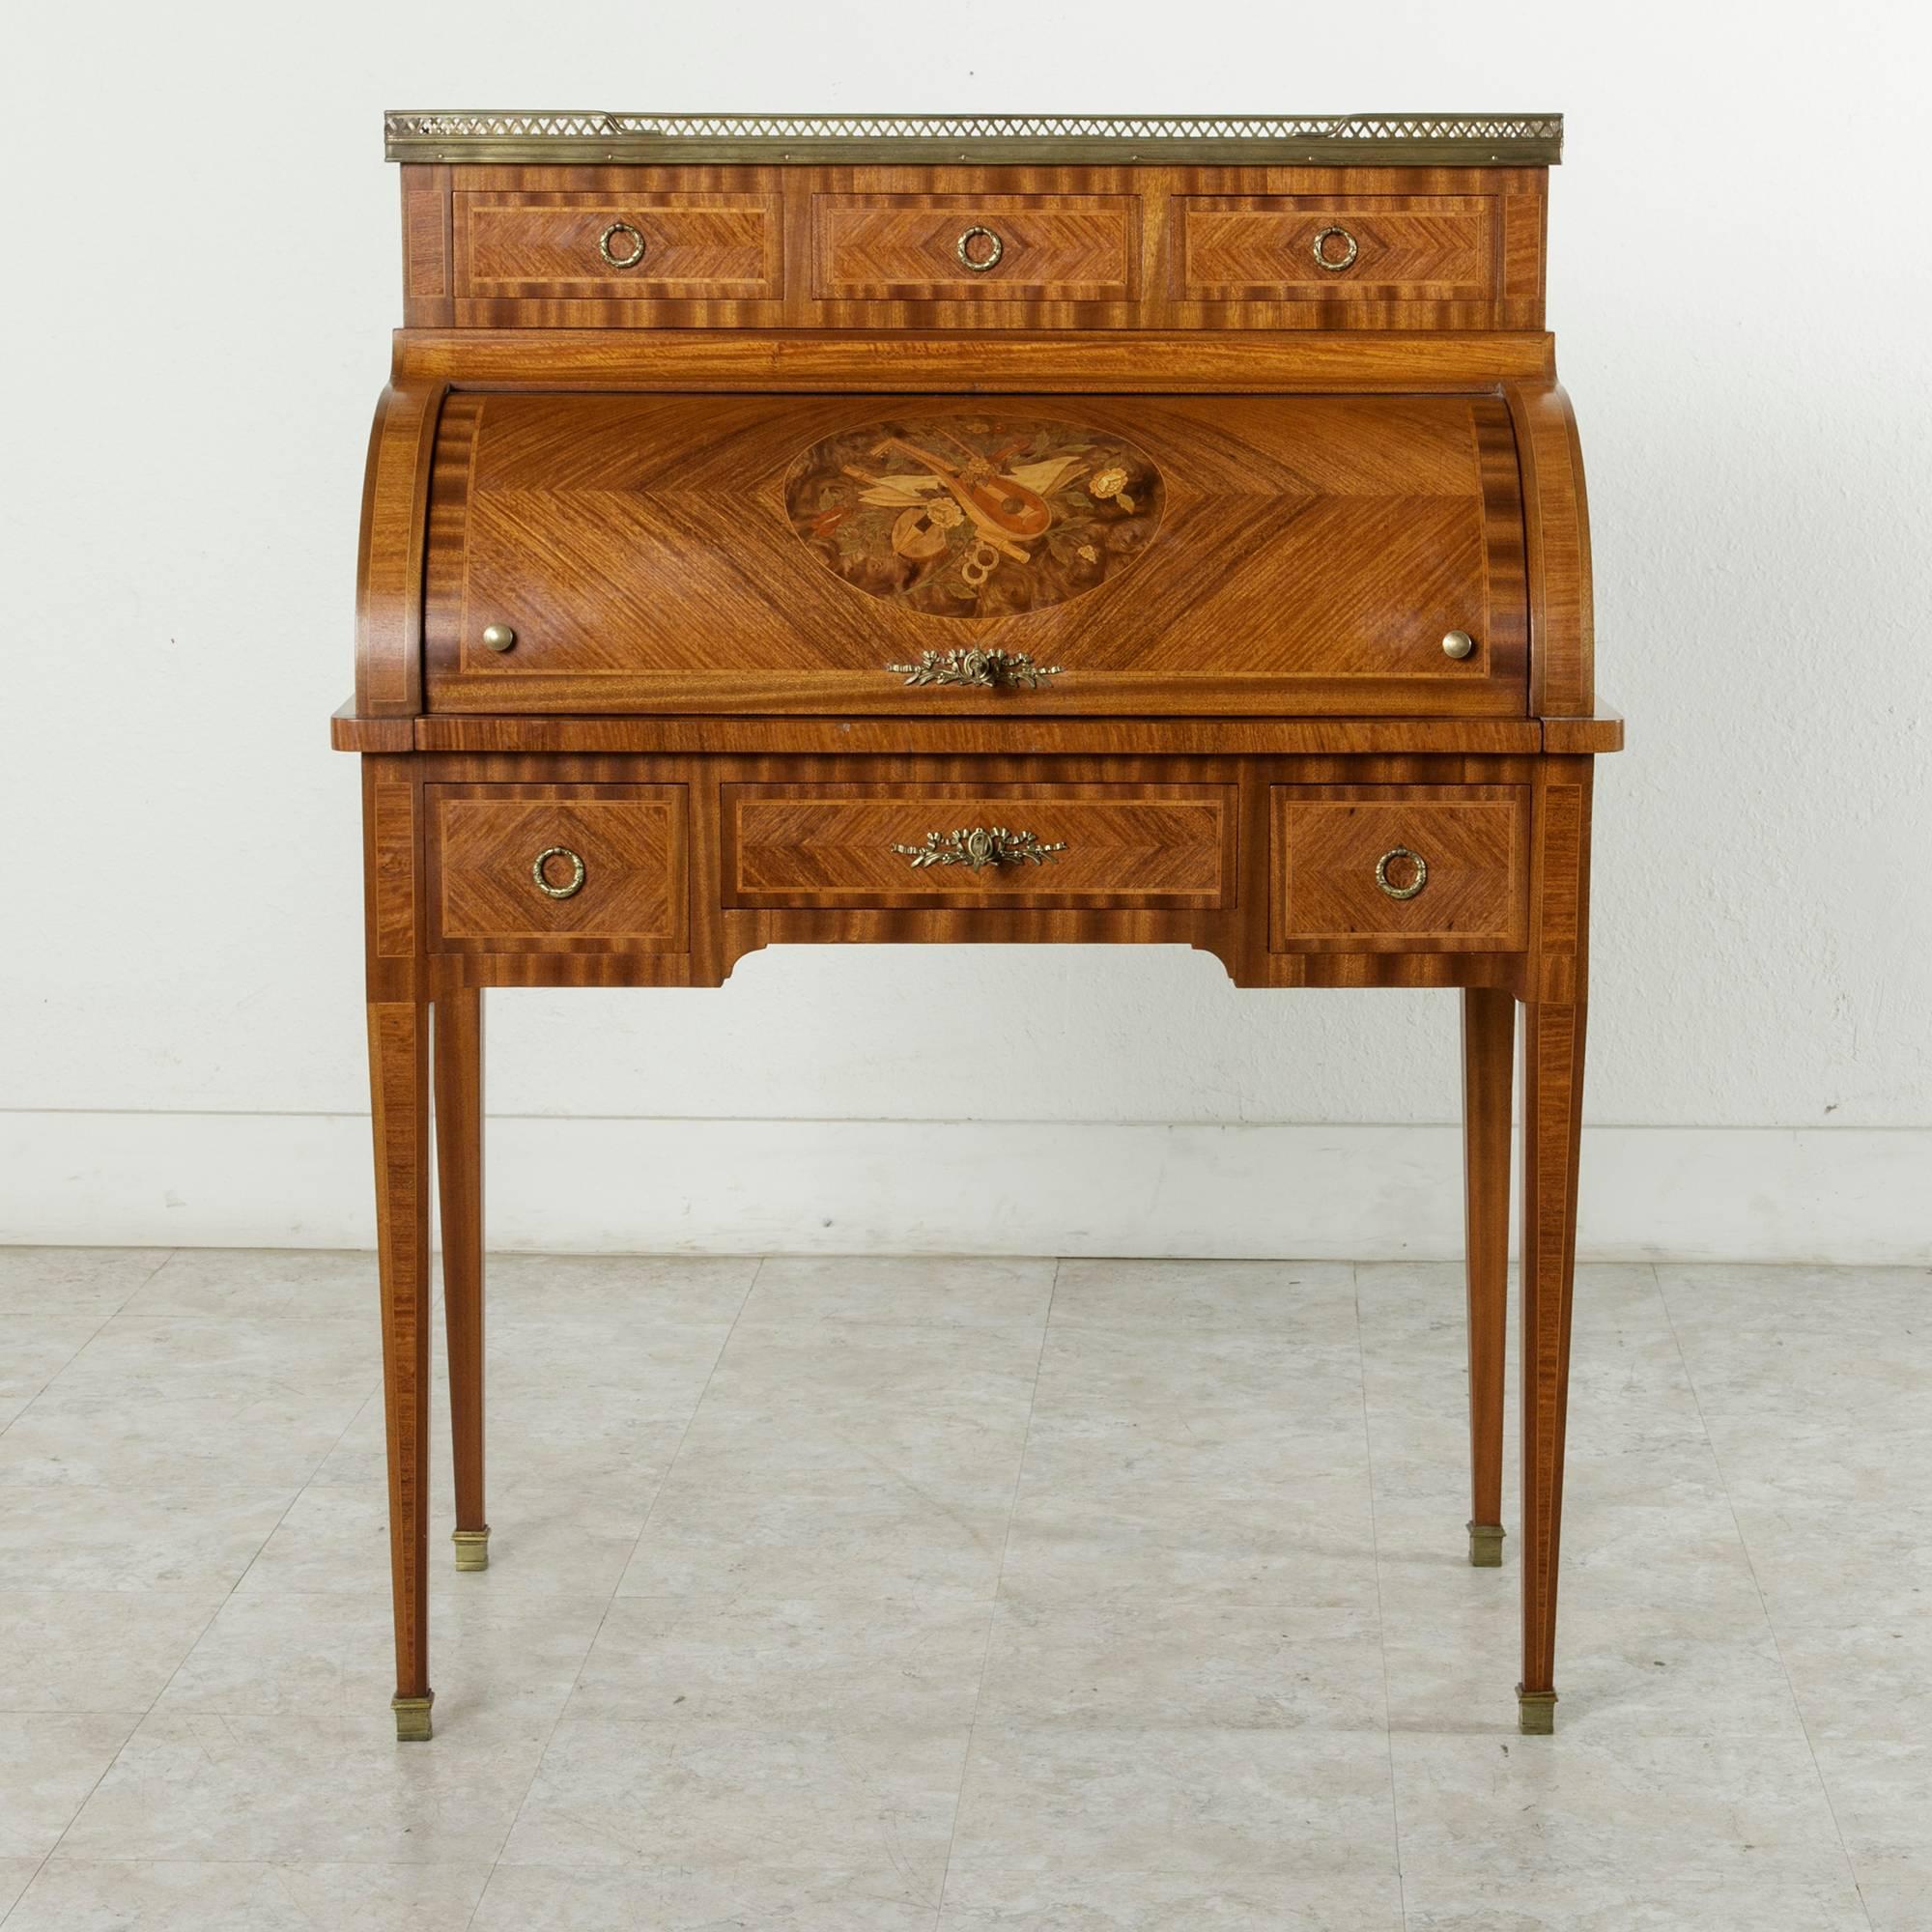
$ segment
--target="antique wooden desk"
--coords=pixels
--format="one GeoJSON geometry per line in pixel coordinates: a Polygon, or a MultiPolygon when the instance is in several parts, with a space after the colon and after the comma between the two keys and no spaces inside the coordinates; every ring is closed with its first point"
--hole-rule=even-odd
{"type": "Polygon", "coordinates": [[[1592,762],[1622,731],[1594,702],[1589,559],[1578,443],[1544,324],[1546,192],[1562,125],[1548,115],[1208,121],[705,119],[595,114],[394,113],[385,132],[402,169],[405,318],[374,425],[362,512],[355,693],[332,735],[362,757],[370,1037],[390,1486],[399,1738],[430,1737],[426,1616],[431,1089],[442,1213],[459,1569],[484,1569],[481,994],[490,985],[720,985],[744,952],[773,942],[1141,942],[1207,948],[1240,986],[1443,986],[1463,989],[1473,1563],[1498,1564],[1514,1005],[1523,1005],[1521,1729],[1549,1730],[1583,1037],[1592,762]]]}

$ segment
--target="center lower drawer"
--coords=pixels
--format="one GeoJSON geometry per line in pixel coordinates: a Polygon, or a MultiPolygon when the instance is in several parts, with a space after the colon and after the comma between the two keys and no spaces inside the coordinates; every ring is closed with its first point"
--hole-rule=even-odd
{"type": "Polygon", "coordinates": [[[1235,793],[1229,785],[1009,784],[729,784],[724,788],[724,891],[726,904],[744,907],[883,907],[994,902],[1023,906],[1219,908],[1228,902],[1234,874],[1235,793]]]}

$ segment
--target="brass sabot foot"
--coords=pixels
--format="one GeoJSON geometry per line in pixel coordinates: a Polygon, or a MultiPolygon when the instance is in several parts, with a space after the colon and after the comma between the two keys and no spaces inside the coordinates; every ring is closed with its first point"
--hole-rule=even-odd
{"type": "Polygon", "coordinates": [[[1469,1540],[1469,1562],[1474,1567],[1501,1567],[1505,1531],[1501,1525],[1481,1523],[1471,1520],[1467,1525],[1469,1540]]]}
{"type": "Polygon", "coordinates": [[[392,1702],[398,1742],[428,1741],[432,1736],[431,1709],[434,1699],[433,1691],[418,1697],[394,1696],[392,1702]]]}
{"type": "Polygon", "coordinates": [[[477,1530],[457,1529],[451,1533],[455,1551],[455,1568],[460,1572],[481,1571],[488,1569],[490,1529],[487,1525],[477,1530]]]}
{"type": "Polygon", "coordinates": [[[1518,1689],[1520,1733],[1526,1735],[1553,1735],[1553,1720],[1557,1695],[1553,1690],[1532,1691],[1523,1690],[1520,1685],[1518,1689]]]}

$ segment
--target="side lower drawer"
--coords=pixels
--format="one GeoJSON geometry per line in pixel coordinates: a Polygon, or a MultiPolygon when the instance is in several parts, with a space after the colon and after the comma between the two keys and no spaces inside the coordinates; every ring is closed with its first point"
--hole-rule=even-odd
{"type": "Polygon", "coordinates": [[[688,810],[684,785],[435,784],[427,787],[430,948],[440,952],[618,951],[674,953],[688,950],[688,810]]]}
{"type": "Polygon", "coordinates": [[[1235,788],[1226,785],[971,784],[891,785],[828,783],[726,785],[724,792],[724,898],[734,906],[808,908],[986,904],[1210,910],[1227,904],[1234,877],[1235,788]]]}
{"type": "Polygon", "coordinates": [[[1527,794],[1518,786],[1283,786],[1270,789],[1270,949],[1277,951],[1519,951],[1525,945],[1527,884],[1527,794]]]}

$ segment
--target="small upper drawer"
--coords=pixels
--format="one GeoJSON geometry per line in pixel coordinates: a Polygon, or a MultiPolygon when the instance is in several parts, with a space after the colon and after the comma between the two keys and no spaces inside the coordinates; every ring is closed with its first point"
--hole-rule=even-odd
{"type": "Polygon", "coordinates": [[[1503,240],[1500,196],[1479,193],[1459,195],[1180,196],[1173,205],[1173,294],[1181,299],[1200,301],[1492,301],[1502,294],[1503,240]]]}
{"type": "Polygon", "coordinates": [[[726,904],[764,907],[914,906],[962,902],[1189,909],[1220,907],[1233,878],[1234,793],[1226,784],[729,784],[724,793],[726,904]]]}
{"type": "Polygon", "coordinates": [[[1517,786],[1283,786],[1272,787],[1270,946],[1275,951],[1518,951],[1525,944],[1527,873],[1525,791],[1517,786]]]}
{"type": "Polygon", "coordinates": [[[781,202],[778,192],[646,192],[628,198],[613,194],[459,191],[453,197],[455,296],[475,298],[778,299],[782,284],[781,202]]]}
{"type": "Polygon", "coordinates": [[[431,949],[442,952],[623,951],[671,953],[687,950],[687,810],[684,785],[435,784],[428,787],[431,949]]]}
{"type": "Polygon", "coordinates": [[[826,194],[813,197],[811,295],[827,300],[1125,300],[1139,292],[1138,196],[1059,195],[826,194]]]}

